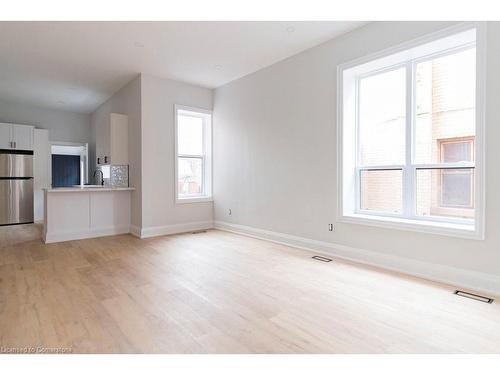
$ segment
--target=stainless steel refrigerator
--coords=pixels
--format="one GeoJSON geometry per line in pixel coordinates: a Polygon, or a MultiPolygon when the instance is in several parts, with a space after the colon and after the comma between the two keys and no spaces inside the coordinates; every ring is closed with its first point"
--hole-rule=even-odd
{"type": "Polygon", "coordinates": [[[33,151],[7,150],[0,150],[0,225],[9,225],[16,224],[33,223],[34,217],[33,190],[33,151]]]}

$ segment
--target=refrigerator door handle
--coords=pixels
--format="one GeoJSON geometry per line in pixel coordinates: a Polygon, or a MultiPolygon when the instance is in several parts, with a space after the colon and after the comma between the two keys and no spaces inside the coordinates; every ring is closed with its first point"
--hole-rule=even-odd
{"type": "Polygon", "coordinates": [[[8,204],[8,212],[7,214],[10,220],[13,221],[14,201],[14,193],[12,187],[12,180],[10,180],[8,186],[8,198],[9,196],[8,204]]]}

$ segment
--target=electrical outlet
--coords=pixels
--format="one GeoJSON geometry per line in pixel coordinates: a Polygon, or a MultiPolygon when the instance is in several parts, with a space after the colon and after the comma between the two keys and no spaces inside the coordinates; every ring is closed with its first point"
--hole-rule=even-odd
{"type": "Polygon", "coordinates": [[[334,229],[333,224],[328,224],[328,229],[329,231],[333,231],[334,229]]]}
{"type": "Polygon", "coordinates": [[[228,211],[228,215],[232,215],[232,211],[230,208],[228,211]]]}

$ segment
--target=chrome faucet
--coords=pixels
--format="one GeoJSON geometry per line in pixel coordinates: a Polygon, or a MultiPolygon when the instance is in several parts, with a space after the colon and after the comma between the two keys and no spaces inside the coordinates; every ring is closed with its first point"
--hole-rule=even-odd
{"type": "Polygon", "coordinates": [[[98,171],[99,172],[101,176],[101,180],[100,185],[102,185],[103,187],[104,183],[104,179],[102,170],[98,169],[94,171],[94,180],[98,171]]]}

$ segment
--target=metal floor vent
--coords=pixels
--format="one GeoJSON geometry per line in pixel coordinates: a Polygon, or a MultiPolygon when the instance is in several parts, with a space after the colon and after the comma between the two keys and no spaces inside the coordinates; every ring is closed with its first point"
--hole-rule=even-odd
{"type": "Polygon", "coordinates": [[[458,290],[457,290],[453,293],[456,294],[456,295],[468,298],[483,302],[491,304],[494,300],[491,298],[486,297],[458,290]]]}
{"type": "Polygon", "coordinates": [[[196,234],[205,233],[208,231],[204,230],[197,230],[199,231],[194,231],[190,233],[192,234],[196,234]]]}
{"type": "Polygon", "coordinates": [[[313,259],[324,262],[331,262],[332,260],[332,259],[321,256],[312,256],[312,260],[313,259]]]}

